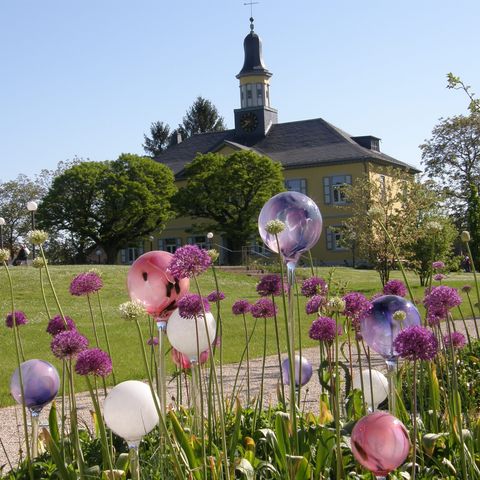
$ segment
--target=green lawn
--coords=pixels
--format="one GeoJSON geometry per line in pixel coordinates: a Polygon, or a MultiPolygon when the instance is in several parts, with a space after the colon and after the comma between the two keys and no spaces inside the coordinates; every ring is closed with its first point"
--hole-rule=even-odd
{"type": "MultiPolygon", "coordinates": [[[[101,292],[103,306],[113,353],[113,359],[118,381],[145,377],[135,324],[122,320],[118,313],[118,305],[128,300],[126,281],[128,266],[100,266],[105,286],[101,292]]],[[[20,328],[26,359],[39,358],[52,362],[60,369],[60,364],[50,352],[50,337],[45,331],[48,320],[43,303],[39,281],[39,271],[30,267],[12,267],[10,271],[14,282],[15,309],[25,311],[30,323],[20,328]]],[[[231,315],[231,305],[236,299],[244,298],[253,302],[258,298],[255,287],[258,277],[218,270],[220,289],[226,293],[226,299],[222,303],[224,362],[237,362],[244,347],[242,318],[231,315]]],[[[73,276],[90,268],[85,266],[51,266],[50,270],[64,313],[74,319],[79,330],[90,339],[92,346],[94,337],[86,298],[71,296],[67,289],[73,276]]],[[[9,391],[9,380],[16,366],[15,354],[12,331],[3,325],[3,320],[11,308],[9,288],[5,269],[0,270],[0,313],[2,317],[0,328],[0,407],[12,403],[9,391]]],[[[334,276],[335,288],[359,291],[367,295],[378,292],[381,286],[377,272],[340,267],[335,269],[334,276]]],[[[449,276],[446,282],[450,286],[460,287],[467,283],[473,286],[473,274],[461,273],[449,276]]],[[[314,344],[307,338],[308,326],[313,318],[303,314],[305,301],[301,297],[302,325],[302,345],[309,346],[314,344]]],[[[200,285],[204,296],[214,290],[213,274],[208,273],[200,277],[200,285]]],[[[252,350],[254,356],[261,356],[262,342],[262,330],[258,329],[253,341],[252,350]]],[[[47,299],[52,315],[58,313],[51,292],[44,276],[47,299]]],[[[101,345],[105,346],[95,297],[92,297],[101,345]]],[[[275,341],[273,325],[270,321],[268,344],[270,353],[275,352],[275,341]]],[[[412,274],[411,279],[415,297],[421,298],[423,294],[416,277],[412,274]]],[[[317,268],[317,274],[327,278],[330,268],[317,268]]],[[[303,269],[298,272],[299,279],[310,275],[310,270],[303,269]]],[[[144,324],[145,340],[149,337],[149,325],[146,319],[144,324]]],[[[86,390],[82,380],[78,378],[77,390],[86,390]]],[[[400,272],[393,272],[392,278],[401,278],[400,272]]],[[[254,321],[250,316],[248,322],[251,329],[254,321]]],[[[471,310],[465,306],[466,317],[471,310]]],[[[278,320],[283,328],[283,317],[278,320]]]]}

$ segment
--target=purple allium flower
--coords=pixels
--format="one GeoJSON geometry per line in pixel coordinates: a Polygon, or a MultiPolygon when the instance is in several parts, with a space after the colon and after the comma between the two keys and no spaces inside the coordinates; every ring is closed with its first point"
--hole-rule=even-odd
{"type": "Polygon", "coordinates": [[[435,281],[439,281],[439,282],[445,279],[446,277],[447,279],[446,275],[445,275],[441,273],[438,273],[434,275],[433,278],[435,281]]]}
{"type": "Polygon", "coordinates": [[[187,294],[178,301],[179,313],[181,317],[186,318],[194,318],[197,316],[203,316],[203,308],[206,312],[210,312],[210,306],[208,300],[204,298],[197,294],[187,294]]]}
{"type": "Polygon", "coordinates": [[[257,293],[262,296],[269,296],[271,295],[276,296],[280,295],[282,290],[282,286],[281,277],[278,275],[273,274],[269,274],[262,277],[256,287],[257,293]]]}
{"type": "Polygon", "coordinates": [[[15,324],[18,326],[27,324],[28,321],[26,316],[24,312],[20,311],[14,311],[13,313],[11,312],[7,314],[5,323],[6,327],[11,328],[15,327],[14,326],[14,316],[15,318],[15,324]]]}
{"type": "Polygon", "coordinates": [[[317,294],[321,295],[326,296],[328,288],[328,286],[324,279],[319,277],[313,276],[303,281],[301,288],[301,294],[307,297],[311,297],[317,294]]]}
{"type": "Polygon", "coordinates": [[[460,332],[452,332],[451,335],[446,335],[443,337],[444,343],[447,348],[449,347],[453,347],[455,349],[460,349],[464,348],[467,342],[465,336],[460,332]]]}
{"type": "Polygon", "coordinates": [[[185,246],[178,248],[175,252],[169,267],[170,272],[174,277],[179,279],[184,278],[190,278],[206,271],[212,262],[211,258],[207,251],[198,247],[197,245],[185,245],[185,246]]]}
{"type": "Polygon", "coordinates": [[[244,314],[250,312],[251,308],[252,305],[246,300],[240,299],[235,302],[232,306],[232,313],[235,315],[239,315],[244,314]]]}
{"type": "Polygon", "coordinates": [[[149,338],[146,343],[150,346],[157,346],[159,344],[159,340],[158,337],[153,337],[153,336],[149,338]]]}
{"type": "Polygon", "coordinates": [[[306,313],[309,314],[318,314],[319,309],[327,304],[327,298],[319,294],[316,294],[309,299],[306,304],[306,313]]]}
{"type": "Polygon", "coordinates": [[[266,298],[260,298],[256,303],[251,306],[250,312],[254,318],[265,318],[274,317],[277,312],[277,306],[270,299],[266,298]]]}
{"type": "Polygon", "coordinates": [[[88,295],[95,292],[99,290],[103,287],[103,282],[101,278],[97,273],[93,272],[84,272],[86,273],[81,273],[74,277],[70,285],[69,290],[71,294],[75,296],[79,296],[88,295]]]}
{"type": "Polygon", "coordinates": [[[358,323],[362,318],[365,315],[370,311],[372,307],[372,303],[362,294],[358,292],[351,292],[342,297],[345,302],[345,306],[344,315],[349,318],[354,322],[352,323],[358,323]]]}
{"type": "Polygon", "coordinates": [[[67,316],[65,316],[65,322],[61,315],[57,315],[51,319],[47,325],[46,332],[53,336],[57,335],[59,333],[68,330],[76,330],[76,326],[74,320],[67,316]]]}
{"type": "Polygon", "coordinates": [[[207,296],[207,300],[210,302],[217,302],[222,300],[225,299],[225,294],[221,291],[213,291],[207,296]]]}
{"type": "Polygon", "coordinates": [[[383,292],[379,292],[374,294],[370,297],[370,302],[372,302],[376,299],[381,297],[385,295],[384,294],[383,292]]]}
{"type": "Polygon", "coordinates": [[[407,293],[407,289],[405,285],[402,281],[398,280],[390,280],[384,285],[383,289],[383,293],[386,295],[395,295],[403,297],[405,297],[407,293]]]}
{"type": "Polygon", "coordinates": [[[107,377],[112,371],[112,361],[107,353],[97,348],[83,350],[78,353],[75,369],[76,373],[80,375],[92,375],[100,377],[107,377]]]}
{"type": "Polygon", "coordinates": [[[468,293],[471,291],[472,287],[469,285],[464,285],[461,289],[463,293],[468,293]]]}
{"type": "Polygon", "coordinates": [[[434,261],[432,264],[432,268],[435,270],[440,270],[445,268],[445,263],[442,261],[434,261]]]}
{"type": "Polygon", "coordinates": [[[314,340],[321,341],[331,344],[335,339],[335,335],[340,335],[342,331],[341,326],[336,324],[335,320],[329,317],[319,317],[313,321],[310,327],[309,333],[309,337],[314,340]]]}
{"type": "Polygon", "coordinates": [[[423,303],[428,312],[427,318],[430,325],[436,325],[441,320],[445,319],[450,309],[461,304],[462,300],[457,290],[451,287],[440,285],[441,286],[433,287],[431,290],[427,289],[423,301],[423,303]]]}
{"type": "Polygon", "coordinates": [[[428,328],[416,325],[414,326],[410,326],[399,332],[394,340],[393,345],[400,357],[410,360],[432,360],[437,353],[438,347],[438,343],[433,333],[428,328]]]}
{"type": "Polygon", "coordinates": [[[87,348],[88,344],[87,338],[83,336],[75,330],[66,330],[68,331],[61,332],[54,336],[51,342],[51,348],[52,352],[57,358],[64,359],[69,359],[74,357],[87,348]]]}

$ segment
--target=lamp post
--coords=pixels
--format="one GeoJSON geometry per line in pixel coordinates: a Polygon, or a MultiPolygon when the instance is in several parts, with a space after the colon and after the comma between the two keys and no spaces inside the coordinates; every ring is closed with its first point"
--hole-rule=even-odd
{"type": "Polygon", "coordinates": [[[207,238],[207,248],[210,249],[211,247],[211,241],[214,235],[212,232],[208,232],[206,236],[207,238]]]}
{"type": "Polygon", "coordinates": [[[150,244],[150,251],[153,251],[153,242],[155,237],[151,235],[149,236],[150,244]]]}
{"type": "Polygon", "coordinates": [[[101,261],[101,257],[102,251],[99,249],[97,249],[95,253],[96,253],[97,257],[97,263],[99,264],[101,263],[100,259],[101,261]]]}
{"type": "Polygon", "coordinates": [[[4,246],[3,241],[3,228],[6,223],[4,218],[0,217],[0,247],[2,250],[4,246]]]}
{"type": "MultiPolygon", "coordinates": [[[[26,206],[28,211],[31,213],[31,218],[32,230],[35,230],[35,212],[37,211],[38,207],[38,206],[37,202],[33,201],[29,201],[26,206]]],[[[32,245],[32,258],[35,259],[35,245],[32,245]]]]}

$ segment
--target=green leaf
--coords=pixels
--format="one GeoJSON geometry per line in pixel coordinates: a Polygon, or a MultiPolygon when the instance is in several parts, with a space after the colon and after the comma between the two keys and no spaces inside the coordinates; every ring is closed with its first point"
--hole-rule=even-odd
{"type": "Polygon", "coordinates": [[[254,480],[255,476],[255,471],[253,467],[249,461],[245,458],[242,458],[236,466],[235,471],[236,474],[240,474],[240,479],[250,480],[254,480]]]}
{"type": "Polygon", "coordinates": [[[232,435],[231,435],[229,451],[230,453],[230,464],[233,465],[234,463],[236,449],[236,445],[240,436],[240,431],[242,416],[242,410],[240,402],[237,396],[236,401],[236,412],[234,429],[232,435]]]}
{"type": "Polygon", "coordinates": [[[129,462],[129,454],[127,453],[121,453],[118,457],[115,463],[115,469],[120,470],[125,470],[126,472],[129,462]]]}
{"type": "Polygon", "coordinates": [[[52,441],[56,443],[58,446],[60,443],[60,436],[58,426],[58,422],[56,406],[56,402],[54,401],[53,400],[50,410],[48,419],[50,434],[52,438],[52,441]]]}
{"type": "Polygon", "coordinates": [[[422,443],[424,450],[427,455],[432,456],[437,443],[439,439],[445,438],[448,434],[446,433],[440,433],[436,434],[431,433],[424,435],[422,438],[422,443]]]}
{"type": "Polygon", "coordinates": [[[48,431],[44,428],[42,431],[43,436],[46,442],[47,447],[51,454],[54,462],[57,467],[61,480],[76,480],[76,473],[71,468],[67,468],[63,460],[59,449],[57,445],[48,431]]]}

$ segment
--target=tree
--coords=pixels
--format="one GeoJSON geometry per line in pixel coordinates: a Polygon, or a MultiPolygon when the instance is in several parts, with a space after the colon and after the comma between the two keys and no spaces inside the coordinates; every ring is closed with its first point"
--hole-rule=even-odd
{"type": "Polygon", "coordinates": [[[471,113],[467,116],[460,115],[445,119],[440,119],[439,124],[434,127],[431,138],[421,145],[422,155],[422,162],[425,166],[425,173],[437,182],[439,189],[445,193],[447,197],[446,205],[450,210],[456,221],[457,228],[469,230],[472,238],[473,254],[476,259],[480,261],[480,228],[476,219],[478,204],[478,186],[480,182],[480,113],[478,101],[470,90],[459,78],[448,74],[448,88],[461,89],[465,91],[470,101],[468,108],[471,113]]]}
{"type": "Polygon", "coordinates": [[[229,262],[235,264],[241,260],[241,248],[250,242],[253,235],[257,233],[257,219],[261,208],[272,195],[284,190],[281,165],[264,156],[245,151],[240,151],[227,156],[215,153],[199,155],[186,166],[187,184],[179,190],[175,200],[175,204],[180,214],[205,219],[207,224],[203,226],[203,231],[211,229],[224,235],[226,245],[232,252],[229,256],[229,262]]]}
{"type": "Polygon", "coordinates": [[[179,126],[179,130],[183,138],[188,138],[195,134],[217,131],[222,131],[226,129],[223,117],[220,116],[217,109],[210,101],[199,96],[188,110],[183,118],[183,123],[179,126]]]}
{"type": "Polygon", "coordinates": [[[15,180],[8,181],[0,184],[0,216],[5,219],[4,235],[5,241],[5,246],[10,248],[12,252],[15,245],[23,239],[28,231],[32,228],[30,215],[26,208],[27,201],[40,199],[43,193],[42,186],[21,173],[15,180]]]}
{"type": "Polygon", "coordinates": [[[167,167],[148,158],[129,154],[122,154],[117,160],[102,162],[85,162],[72,167],[56,178],[38,210],[39,223],[45,228],[57,232],[68,232],[84,245],[88,242],[103,248],[107,256],[107,263],[114,263],[119,250],[131,242],[135,242],[161,229],[166,221],[172,217],[171,199],[175,192],[173,172],[167,167]]]}
{"type": "Polygon", "coordinates": [[[417,182],[411,174],[402,170],[389,167],[383,170],[383,182],[378,175],[365,175],[356,179],[352,186],[346,185],[345,190],[348,201],[347,205],[343,207],[350,216],[344,222],[346,242],[353,238],[359,257],[367,261],[378,271],[383,285],[389,280],[390,271],[394,268],[396,260],[395,252],[389,240],[389,236],[393,239],[396,249],[400,253],[402,261],[408,261],[411,253],[408,249],[413,240],[417,239],[419,223],[431,213],[438,205],[438,197],[435,191],[430,187],[417,182]],[[386,233],[380,226],[375,217],[385,226],[386,233]]]}
{"type": "Polygon", "coordinates": [[[157,156],[166,149],[169,145],[171,136],[170,133],[170,129],[169,125],[161,121],[157,121],[152,123],[150,127],[150,132],[151,138],[144,134],[144,142],[143,147],[145,152],[153,157],[157,156]]]}

